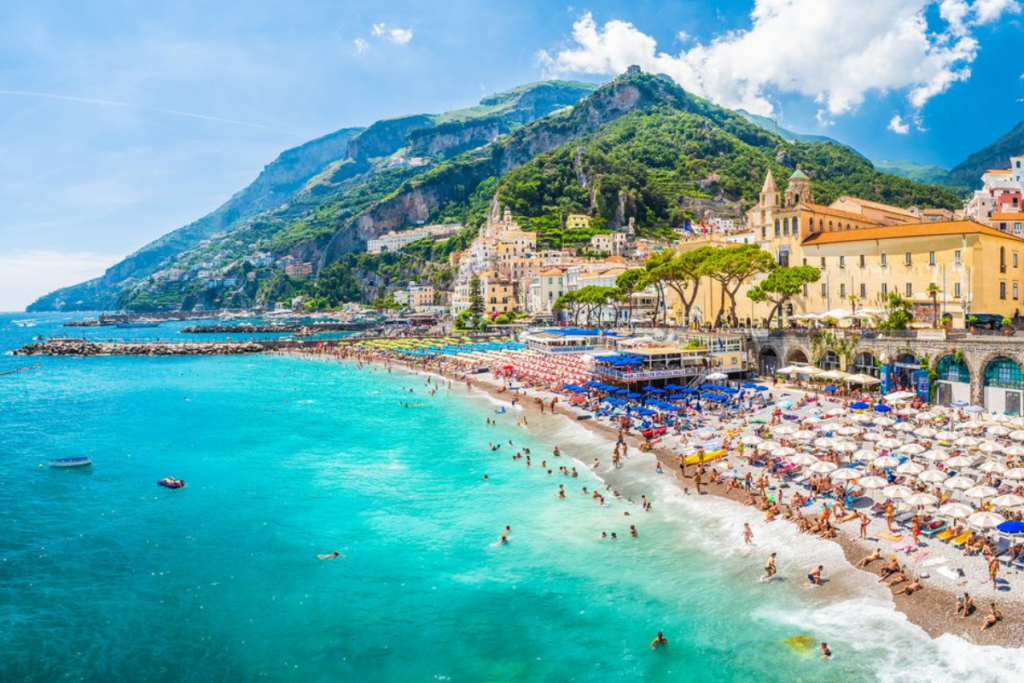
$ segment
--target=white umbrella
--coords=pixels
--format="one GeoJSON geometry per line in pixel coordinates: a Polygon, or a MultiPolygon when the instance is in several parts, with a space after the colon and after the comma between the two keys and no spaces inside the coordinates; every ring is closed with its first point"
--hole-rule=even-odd
{"type": "Polygon", "coordinates": [[[1003,479],[1018,480],[1024,480],[1024,468],[1017,467],[1015,468],[1011,468],[1002,474],[1003,479]]]}
{"type": "Polygon", "coordinates": [[[797,451],[795,449],[788,447],[780,447],[771,451],[774,456],[781,457],[786,457],[794,455],[797,451]]]}
{"type": "Polygon", "coordinates": [[[902,422],[895,425],[894,429],[897,431],[906,432],[910,432],[914,431],[914,424],[907,422],[902,422]]]}
{"type": "Polygon", "coordinates": [[[917,475],[924,471],[925,467],[911,461],[907,461],[896,468],[897,473],[913,476],[917,475]]]}
{"type": "Polygon", "coordinates": [[[775,435],[787,436],[793,434],[798,431],[797,428],[790,425],[783,425],[772,430],[772,433],[775,435]]]}
{"type": "Polygon", "coordinates": [[[882,488],[882,494],[888,498],[893,499],[902,499],[913,495],[914,491],[908,487],[900,485],[890,485],[882,488]]]}
{"type": "Polygon", "coordinates": [[[948,452],[936,449],[932,449],[920,454],[920,457],[932,461],[941,461],[950,456],[948,452]]]}
{"type": "Polygon", "coordinates": [[[819,462],[818,458],[808,453],[801,453],[793,455],[790,459],[790,462],[801,467],[813,465],[819,462]]]}
{"type": "Polygon", "coordinates": [[[850,374],[839,370],[829,370],[821,373],[817,375],[818,379],[836,380],[840,380],[845,379],[850,374]]]}
{"type": "Polygon", "coordinates": [[[853,468],[845,468],[836,470],[831,474],[831,478],[835,480],[847,481],[859,478],[859,477],[863,476],[863,471],[853,468]]]}
{"type": "Polygon", "coordinates": [[[882,448],[889,449],[893,449],[897,448],[902,445],[903,442],[893,438],[886,438],[878,442],[878,446],[882,448]]]}
{"type": "Polygon", "coordinates": [[[874,424],[880,426],[889,427],[895,424],[895,420],[894,419],[882,416],[884,417],[878,417],[873,420],[874,424]]]}
{"type": "Polygon", "coordinates": [[[904,401],[910,399],[914,397],[914,393],[906,391],[896,391],[885,395],[884,397],[886,401],[893,402],[904,401]]]}
{"type": "Polygon", "coordinates": [[[974,463],[975,459],[964,455],[960,455],[949,458],[946,461],[947,466],[956,468],[963,467],[969,467],[974,463]]]}
{"type": "Polygon", "coordinates": [[[886,478],[875,476],[868,476],[859,480],[858,484],[867,489],[875,489],[887,486],[888,482],[886,478]]]}
{"type": "Polygon", "coordinates": [[[1008,436],[1012,439],[1016,441],[1024,441],[1024,429],[1019,429],[1011,432],[1008,436]]]}
{"type": "Polygon", "coordinates": [[[856,435],[861,431],[857,428],[852,426],[844,426],[837,430],[837,434],[844,436],[852,436],[856,435]]]}
{"type": "Polygon", "coordinates": [[[844,380],[846,383],[851,384],[870,385],[881,384],[880,380],[867,374],[856,374],[848,376],[844,380]]]}
{"type": "Polygon", "coordinates": [[[792,439],[804,441],[809,440],[815,438],[816,434],[814,432],[807,430],[799,430],[794,433],[791,436],[792,439]]]}
{"type": "Polygon", "coordinates": [[[861,413],[853,416],[852,419],[857,422],[863,424],[867,424],[873,422],[875,418],[873,415],[865,413],[861,413]]]}
{"type": "Polygon", "coordinates": [[[1014,494],[1005,494],[994,497],[990,502],[994,505],[1005,508],[1010,507],[1016,507],[1024,505],[1024,497],[1014,494]]]}
{"type": "Polygon", "coordinates": [[[941,483],[948,479],[950,475],[946,472],[939,469],[932,468],[920,472],[917,476],[918,480],[928,483],[941,483]]]}
{"type": "Polygon", "coordinates": [[[940,507],[939,510],[940,515],[956,518],[966,518],[974,512],[973,507],[960,503],[950,503],[940,507]]]}
{"type": "Polygon", "coordinates": [[[917,455],[925,452],[925,448],[919,444],[915,443],[912,443],[902,446],[898,449],[901,454],[910,455],[917,455]]]}
{"type": "Polygon", "coordinates": [[[974,437],[969,436],[965,436],[958,439],[954,442],[956,446],[967,447],[973,447],[978,446],[982,441],[974,437]]]}
{"type": "Polygon", "coordinates": [[[756,446],[764,443],[764,440],[752,434],[749,434],[742,437],[740,441],[743,445],[752,446],[756,446]]]}
{"type": "Polygon", "coordinates": [[[979,446],[978,450],[984,453],[990,454],[999,453],[1003,452],[1003,446],[995,442],[990,441],[986,441],[979,446]]]}
{"type": "Polygon", "coordinates": [[[1002,515],[990,512],[978,512],[971,515],[967,518],[968,523],[979,528],[994,528],[1006,521],[1002,515]]]}
{"type": "Polygon", "coordinates": [[[872,464],[876,467],[881,468],[889,468],[899,466],[899,460],[895,457],[886,455],[887,456],[881,456],[875,459],[872,464]]]}
{"type": "Polygon", "coordinates": [[[728,375],[724,373],[719,372],[715,372],[706,376],[706,379],[714,381],[724,380],[728,379],[728,375]]]}
{"type": "Polygon", "coordinates": [[[935,495],[924,493],[915,493],[903,499],[905,503],[912,505],[922,507],[929,506],[933,506],[937,504],[939,499],[935,495]]]}
{"type": "Polygon", "coordinates": [[[1020,428],[1024,428],[1024,417],[1018,416],[1011,419],[1008,424],[1013,427],[1020,429],[1020,428]]]}
{"type": "Polygon", "coordinates": [[[920,412],[913,408],[909,407],[905,407],[897,411],[897,414],[903,417],[911,417],[916,415],[920,412]]]}
{"type": "Polygon", "coordinates": [[[960,490],[965,490],[974,487],[977,483],[969,477],[959,475],[946,480],[942,485],[949,489],[960,490]]]}
{"type": "Polygon", "coordinates": [[[837,320],[843,320],[852,317],[852,313],[848,310],[843,308],[835,308],[827,311],[816,316],[818,320],[824,320],[829,318],[833,318],[837,320]]]}
{"type": "Polygon", "coordinates": [[[969,405],[964,411],[970,414],[979,414],[985,412],[985,408],[981,406],[973,405],[969,405]]]}
{"type": "Polygon", "coordinates": [[[1003,451],[1004,454],[1015,457],[1019,457],[1024,456],[1024,447],[1018,444],[1014,444],[1004,448],[1003,451]]]}
{"type": "Polygon", "coordinates": [[[936,429],[926,426],[918,428],[913,432],[917,437],[925,439],[930,439],[934,438],[937,433],[936,429]]]}
{"type": "Polygon", "coordinates": [[[834,443],[833,439],[826,437],[819,437],[814,440],[813,445],[818,448],[822,448],[826,449],[832,447],[834,443]]]}
{"type": "Polygon", "coordinates": [[[987,429],[987,433],[991,435],[998,436],[1005,436],[1011,433],[1010,429],[1002,425],[996,425],[987,429]]]}
{"type": "Polygon", "coordinates": [[[884,437],[880,434],[876,432],[869,432],[862,437],[864,441],[875,442],[881,441],[884,437]]]}
{"type": "Polygon", "coordinates": [[[877,452],[871,449],[861,449],[853,453],[853,459],[857,460],[868,461],[872,460],[878,456],[877,452]]]}
{"type": "Polygon", "coordinates": [[[957,436],[954,432],[947,430],[942,430],[935,434],[934,438],[940,441],[950,441],[957,438],[957,436]]]}
{"type": "Polygon", "coordinates": [[[837,452],[842,452],[851,453],[857,450],[857,446],[854,442],[850,441],[834,441],[832,445],[833,450],[837,452]]]}
{"type": "Polygon", "coordinates": [[[820,474],[829,474],[838,469],[838,466],[834,463],[827,461],[819,461],[810,466],[808,469],[812,472],[820,474]]]}
{"type": "Polygon", "coordinates": [[[989,460],[979,465],[977,469],[983,472],[990,473],[1002,473],[1006,471],[1006,466],[999,461],[989,460]]]}
{"type": "Polygon", "coordinates": [[[963,491],[963,495],[966,497],[981,499],[991,498],[998,495],[998,491],[993,487],[985,485],[977,485],[963,491]]]}

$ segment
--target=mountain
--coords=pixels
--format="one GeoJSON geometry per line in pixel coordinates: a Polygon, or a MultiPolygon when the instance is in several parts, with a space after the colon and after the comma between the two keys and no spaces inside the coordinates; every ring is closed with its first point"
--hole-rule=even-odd
{"type": "Polygon", "coordinates": [[[1009,169],[1010,157],[1024,153],[1024,121],[1020,121],[1014,128],[986,147],[970,155],[950,171],[946,179],[947,184],[974,189],[981,189],[981,178],[985,171],[992,169],[1009,169]]]}
{"type": "MultiPolygon", "coordinates": [[[[415,116],[379,122],[352,136],[344,156],[327,163],[281,205],[244,220],[214,238],[163,260],[157,269],[102,286],[107,300],[130,304],[133,310],[199,305],[212,307],[283,301],[301,293],[321,307],[347,300],[373,300],[411,279],[430,281],[443,288],[452,280],[447,255],[466,246],[496,198],[511,207],[548,244],[574,244],[582,235],[562,235],[561,216],[572,211],[592,215],[592,231],[607,231],[634,219],[640,235],[661,236],[710,210],[737,217],[755,200],[769,168],[781,182],[799,165],[811,176],[816,196],[823,203],[845,193],[898,205],[959,207],[959,199],[949,191],[878,172],[857,152],[833,142],[788,141],[735,113],[686,92],[667,77],[631,72],[597,88],[569,83],[536,84],[488,98],[477,107],[437,116],[415,116]],[[369,238],[426,222],[459,222],[467,227],[458,236],[439,243],[414,243],[400,253],[377,255],[362,253],[369,238]],[[284,257],[311,264],[318,279],[297,280],[271,264],[284,257]],[[196,277],[170,282],[166,276],[170,268],[196,277]]],[[[57,306],[75,307],[73,296],[59,293],[34,304],[40,310],[57,306]]]]}
{"type": "MultiPolygon", "coordinates": [[[[213,212],[150,243],[107,270],[102,277],[50,293],[30,305],[29,311],[113,309],[125,304],[120,294],[161,270],[184,264],[181,255],[195,255],[201,264],[203,256],[220,251],[220,246],[248,233],[257,238],[274,231],[290,215],[287,208],[291,202],[304,209],[317,204],[319,197],[345,192],[360,180],[371,186],[377,175],[383,176],[376,184],[393,189],[388,183],[428,169],[430,162],[407,161],[404,154],[431,156],[438,161],[489,142],[521,125],[570,106],[598,87],[595,83],[547,81],[522,86],[484,98],[478,106],[434,115],[418,115],[380,121],[367,128],[345,128],[287,151],[267,166],[253,182],[213,212]],[[406,150],[410,135],[414,144],[406,150]]],[[[292,231],[300,230],[291,222],[292,231]]]]}
{"type": "Polygon", "coordinates": [[[799,133],[779,126],[776,120],[766,117],[750,113],[743,109],[737,109],[736,113],[743,117],[748,121],[772,133],[785,140],[803,142],[824,142],[838,144],[842,144],[837,141],[829,137],[821,135],[799,133]]]}
{"type": "Polygon", "coordinates": [[[918,182],[928,184],[945,184],[950,170],[934,165],[922,164],[908,160],[877,160],[873,162],[876,169],[882,172],[900,176],[918,182]]]}

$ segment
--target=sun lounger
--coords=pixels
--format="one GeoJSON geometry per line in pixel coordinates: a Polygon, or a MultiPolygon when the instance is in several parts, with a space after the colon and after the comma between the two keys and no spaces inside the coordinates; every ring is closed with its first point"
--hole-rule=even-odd
{"type": "Polygon", "coordinates": [[[922,528],[922,534],[928,537],[936,536],[942,538],[942,534],[948,529],[949,533],[949,536],[952,536],[952,529],[949,529],[945,523],[943,523],[933,528],[922,528]]]}
{"type": "Polygon", "coordinates": [[[971,540],[973,536],[973,532],[969,531],[965,531],[960,535],[952,540],[951,543],[956,546],[961,547],[971,540]]]}
{"type": "Polygon", "coordinates": [[[877,537],[881,539],[886,540],[893,542],[898,542],[902,541],[902,535],[898,535],[892,534],[886,531],[877,533],[877,537]]]}

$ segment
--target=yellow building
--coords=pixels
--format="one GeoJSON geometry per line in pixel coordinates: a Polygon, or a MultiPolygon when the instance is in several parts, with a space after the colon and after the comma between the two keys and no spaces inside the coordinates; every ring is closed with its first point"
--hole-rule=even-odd
{"type": "Polygon", "coordinates": [[[497,271],[489,270],[479,274],[480,285],[484,303],[484,316],[498,315],[516,310],[517,299],[516,294],[516,285],[514,281],[502,276],[497,271]]]}
{"type": "Polygon", "coordinates": [[[566,229],[585,229],[591,227],[591,219],[589,216],[582,214],[569,214],[566,219],[566,229]]]}

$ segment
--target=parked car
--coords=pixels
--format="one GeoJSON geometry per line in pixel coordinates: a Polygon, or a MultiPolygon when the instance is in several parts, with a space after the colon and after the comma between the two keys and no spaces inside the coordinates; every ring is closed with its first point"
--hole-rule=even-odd
{"type": "Polygon", "coordinates": [[[969,322],[969,327],[973,326],[976,328],[984,328],[994,330],[1002,328],[1002,323],[1004,316],[995,314],[980,313],[976,313],[969,316],[969,321],[973,319],[973,322],[969,322]]]}

